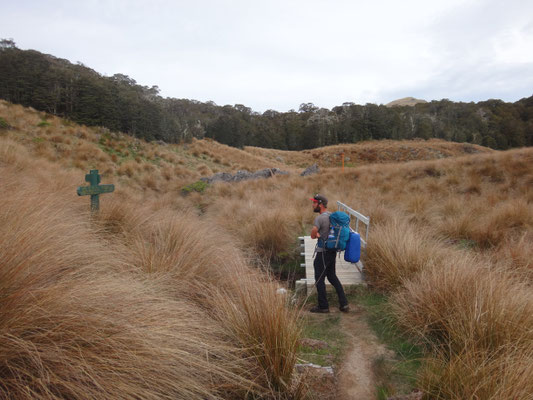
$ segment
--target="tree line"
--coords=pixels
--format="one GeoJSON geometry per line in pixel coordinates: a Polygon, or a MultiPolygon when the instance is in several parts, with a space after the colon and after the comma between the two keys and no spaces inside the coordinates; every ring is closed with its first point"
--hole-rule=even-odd
{"type": "Polygon", "coordinates": [[[220,106],[210,102],[161,97],[157,86],[150,87],[139,85],[134,79],[122,74],[106,77],[80,63],[73,64],[66,60],[32,50],[18,50],[13,40],[0,40],[0,98],[66,118],[78,123],[93,126],[103,126],[115,131],[121,131],[146,140],[163,140],[167,142],[184,142],[194,138],[209,137],[234,147],[253,146],[290,150],[299,150],[343,143],[352,143],[365,140],[426,138],[440,138],[450,141],[475,143],[498,149],[526,146],[533,146],[533,96],[511,103],[495,100],[472,103],[453,102],[446,99],[408,106],[389,107],[382,105],[345,103],[330,110],[307,103],[301,104],[297,111],[281,112],[268,110],[260,114],[241,104],[220,106]]]}

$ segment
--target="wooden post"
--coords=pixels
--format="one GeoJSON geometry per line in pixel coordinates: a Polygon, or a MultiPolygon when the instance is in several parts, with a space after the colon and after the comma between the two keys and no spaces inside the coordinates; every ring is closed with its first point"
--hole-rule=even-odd
{"type": "Polygon", "coordinates": [[[90,170],[90,173],[85,175],[85,181],[89,182],[90,186],[82,186],[77,188],[77,194],[80,196],[87,195],[91,195],[91,212],[96,213],[99,209],[99,195],[105,193],[110,193],[114,191],[114,185],[110,184],[106,185],[99,185],[101,180],[98,170],[90,170]]]}

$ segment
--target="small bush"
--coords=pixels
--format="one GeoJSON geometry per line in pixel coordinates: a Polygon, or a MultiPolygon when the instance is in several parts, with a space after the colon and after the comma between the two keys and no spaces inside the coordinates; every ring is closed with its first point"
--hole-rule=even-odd
{"type": "Polygon", "coordinates": [[[44,120],[40,121],[37,125],[37,127],[47,127],[51,125],[50,122],[46,121],[47,120],[44,120]]]}
{"type": "Polygon", "coordinates": [[[199,180],[199,181],[193,183],[189,185],[185,186],[181,189],[181,193],[184,195],[190,194],[191,192],[195,192],[202,193],[206,190],[209,185],[207,182],[199,180]]]}
{"type": "Polygon", "coordinates": [[[0,117],[0,129],[10,129],[10,126],[5,119],[0,117]]]}

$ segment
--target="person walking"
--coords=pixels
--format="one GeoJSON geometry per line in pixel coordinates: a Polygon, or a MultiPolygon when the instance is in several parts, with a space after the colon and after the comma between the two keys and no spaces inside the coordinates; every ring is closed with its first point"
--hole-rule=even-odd
{"type": "Polygon", "coordinates": [[[334,250],[325,249],[325,241],[327,240],[330,228],[329,212],[327,210],[328,201],[326,197],[317,193],[313,198],[309,199],[313,201],[313,211],[320,214],[315,219],[311,234],[311,239],[318,239],[314,262],[315,283],[318,294],[318,305],[312,308],[309,312],[318,313],[329,313],[329,306],[326,294],[325,278],[327,278],[336,291],[339,301],[339,309],[343,312],[349,312],[349,306],[343,287],[336,274],[336,258],[337,252],[334,250]]]}

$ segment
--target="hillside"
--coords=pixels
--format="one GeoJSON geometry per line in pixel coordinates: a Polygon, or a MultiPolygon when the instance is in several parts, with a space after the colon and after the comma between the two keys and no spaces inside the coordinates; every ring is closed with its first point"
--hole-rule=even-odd
{"type": "Polygon", "coordinates": [[[422,99],[418,99],[411,97],[406,97],[404,98],[398,99],[390,102],[385,105],[388,107],[396,107],[411,106],[415,106],[416,104],[423,103],[427,103],[427,101],[422,99]]]}
{"type": "Polygon", "coordinates": [[[4,136],[22,144],[32,154],[60,164],[64,168],[77,168],[85,171],[96,167],[107,177],[161,192],[177,189],[177,183],[185,184],[219,172],[253,171],[266,168],[277,168],[297,173],[316,162],[321,167],[340,167],[340,152],[345,151],[345,167],[354,167],[374,163],[405,162],[415,160],[425,160],[488,152],[493,151],[478,145],[453,143],[440,140],[383,141],[370,141],[359,143],[324,147],[319,149],[299,151],[286,151],[248,147],[243,150],[221,144],[211,139],[193,140],[188,144],[169,144],[162,142],[148,142],[120,133],[112,132],[105,128],[90,128],[44,113],[29,109],[0,100],[0,116],[10,129],[3,129],[4,136]]]}
{"type": "Polygon", "coordinates": [[[283,162],[290,166],[303,167],[315,163],[322,167],[341,167],[341,153],[344,153],[345,167],[356,167],[376,163],[390,163],[437,159],[473,154],[493,152],[494,151],[483,146],[461,143],[447,142],[443,140],[433,139],[427,141],[419,139],[418,140],[400,141],[383,140],[379,141],[367,141],[354,144],[348,144],[322,147],[317,149],[298,151],[285,151],[252,147],[244,147],[245,152],[274,161],[283,162]]]}
{"type": "Polygon", "coordinates": [[[0,98],[18,104],[63,117],[88,126],[102,126],[112,131],[120,131],[145,140],[162,140],[171,144],[208,137],[234,147],[252,146],[285,150],[304,150],[345,143],[357,143],[365,140],[429,138],[437,138],[449,141],[473,143],[496,149],[506,149],[533,145],[533,96],[511,103],[493,99],[476,103],[453,102],[446,99],[423,102],[403,98],[399,104],[415,104],[408,107],[390,107],[385,105],[344,103],[331,109],[321,108],[311,103],[302,103],[297,111],[281,112],[267,110],[261,114],[242,104],[220,106],[211,102],[161,97],[157,86],[148,87],[137,84],[134,78],[120,73],[107,77],[88,67],[33,50],[20,50],[9,39],[0,45],[0,98]]]}
{"type": "Polygon", "coordinates": [[[184,144],[149,142],[103,128],[91,128],[7,102],[0,102],[0,180],[5,193],[0,220],[0,286],[3,315],[0,319],[1,391],[12,398],[141,398],[146,397],[196,399],[216,398],[303,399],[308,383],[296,371],[295,364],[309,356],[299,346],[309,304],[293,304],[276,290],[284,284],[273,277],[276,267],[298,268],[300,251],[296,237],[309,233],[314,217],[308,200],[317,191],[329,197],[332,210],[339,199],[371,218],[369,245],[364,259],[370,296],[384,303],[384,309],[399,331],[426,352],[406,382],[396,386],[400,373],[394,373],[404,357],[401,349],[366,366],[388,397],[418,388],[429,398],[527,398],[533,391],[533,262],[533,147],[499,152],[475,145],[452,143],[439,140],[377,141],[292,152],[247,147],[241,150],[206,139],[184,144]],[[292,173],[270,179],[206,185],[186,195],[181,189],[203,176],[242,169],[253,170],[275,166],[292,173]],[[115,183],[115,193],[102,195],[99,215],[88,215],[88,198],[75,195],[89,168],[101,171],[103,184],[115,183]],[[301,178],[302,168],[317,161],[323,168],[319,174],[301,178]],[[338,153],[343,150],[347,158],[345,172],[340,171],[338,153]]]}

